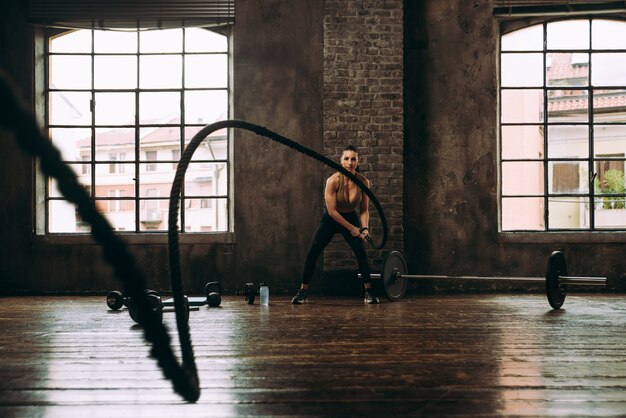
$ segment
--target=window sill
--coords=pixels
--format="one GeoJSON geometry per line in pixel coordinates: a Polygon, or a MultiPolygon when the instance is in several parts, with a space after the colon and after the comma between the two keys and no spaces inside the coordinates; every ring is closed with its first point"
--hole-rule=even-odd
{"type": "Polygon", "coordinates": [[[565,243],[570,243],[574,244],[579,243],[583,244],[592,243],[622,243],[626,242],[626,232],[596,231],[591,232],[573,231],[571,232],[500,232],[498,238],[500,243],[536,243],[540,244],[565,243]]]}
{"type": "MultiPolygon", "coordinates": [[[[183,245],[188,244],[235,244],[235,233],[179,233],[178,238],[179,244],[183,245]]],[[[74,245],[95,244],[93,237],[89,234],[53,234],[51,235],[35,235],[34,240],[37,244],[49,245],[74,245]]],[[[148,245],[152,244],[163,245],[168,245],[168,237],[167,233],[116,233],[127,245],[148,245]]]]}

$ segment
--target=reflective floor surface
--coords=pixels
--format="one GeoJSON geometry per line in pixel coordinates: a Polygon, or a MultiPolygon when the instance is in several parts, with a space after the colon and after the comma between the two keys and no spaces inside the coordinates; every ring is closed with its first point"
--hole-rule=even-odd
{"type": "MultiPolygon", "coordinates": [[[[411,295],[399,301],[364,306],[361,299],[313,296],[307,305],[291,306],[290,297],[272,295],[270,306],[248,305],[241,296],[224,296],[220,308],[203,307],[191,312],[190,325],[202,392],[197,404],[186,403],[163,377],[144,340],[142,330],[125,311],[108,311],[104,296],[34,297],[0,297],[0,417],[176,417],[317,416],[321,417],[386,416],[626,416],[626,297],[620,294],[569,294],[562,310],[551,310],[543,294],[449,294],[425,296],[411,295]]],[[[164,320],[177,346],[174,314],[164,313],[164,320]]]]}

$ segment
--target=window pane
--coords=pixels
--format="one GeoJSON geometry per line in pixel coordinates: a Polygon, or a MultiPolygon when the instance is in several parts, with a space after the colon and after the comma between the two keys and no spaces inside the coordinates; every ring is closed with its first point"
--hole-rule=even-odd
{"type": "Polygon", "coordinates": [[[501,45],[502,51],[543,51],[543,25],[536,25],[525,28],[503,35],[501,45]]]}
{"type": "Polygon", "coordinates": [[[180,55],[159,55],[155,56],[140,56],[140,87],[148,89],[151,88],[178,88],[182,87],[182,59],[180,55]]]}
{"type": "Polygon", "coordinates": [[[585,161],[558,161],[556,162],[549,162],[548,168],[549,178],[549,189],[551,194],[580,194],[589,192],[589,176],[588,163],[585,161]]]}
{"type": "Polygon", "coordinates": [[[588,199],[585,197],[551,197],[548,204],[549,218],[549,229],[589,229],[589,222],[588,199]]]}
{"type": "Polygon", "coordinates": [[[133,179],[135,178],[134,164],[124,164],[112,162],[96,164],[96,178],[95,189],[96,197],[109,197],[109,190],[124,190],[125,192],[124,197],[132,197],[135,195],[134,191],[135,183],[133,179]]]}
{"type": "Polygon", "coordinates": [[[140,52],[145,53],[153,53],[182,52],[183,44],[183,34],[182,29],[170,29],[166,30],[149,30],[140,32],[140,52]]]}
{"type": "Polygon", "coordinates": [[[606,198],[606,201],[602,200],[596,205],[595,212],[595,227],[603,229],[606,228],[615,228],[624,229],[626,226],[626,209],[624,209],[625,201],[626,198],[622,197],[619,198],[616,197],[612,198],[606,198]]]}
{"type": "Polygon", "coordinates": [[[216,191],[214,171],[207,169],[203,171],[199,171],[190,166],[185,178],[185,195],[191,197],[208,197],[217,195],[216,191]]]}
{"type": "Polygon", "coordinates": [[[181,120],[181,108],[180,93],[176,92],[141,92],[139,95],[139,124],[178,124],[181,120]]]}
{"type": "MultiPolygon", "coordinates": [[[[626,226],[626,197],[624,197],[626,190],[624,178],[624,161],[614,160],[596,161],[596,180],[595,184],[596,192],[595,219],[596,226],[600,228],[616,228],[626,226]]],[[[624,153],[619,156],[623,157],[624,153]]]]}
{"type": "Polygon", "coordinates": [[[542,158],[544,145],[543,142],[543,125],[524,125],[520,126],[502,126],[502,159],[533,159],[542,158]]]}
{"type": "Polygon", "coordinates": [[[82,161],[84,156],[90,157],[91,143],[90,139],[91,133],[90,129],[82,128],[51,128],[49,132],[53,143],[57,149],[61,152],[62,159],[66,161],[82,161]]]}
{"type": "Polygon", "coordinates": [[[502,231],[527,230],[544,230],[544,198],[502,198],[502,231]]]}
{"type": "Polygon", "coordinates": [[[96,30],[94,33],[94,53],[137,53],[137,33],[135,32],[112,31],[96,30]]]}
{"type": "Polygon", "coordinates": [[[567,20],[547,24],[547,49],[589,49],[589,20],[567,20]]]}
{"type": "Polygon", "coordinates": [[[592,22],[592,45],[593,49],[626,49],[626,24],[622,21],[598,19],[594,19],[592,22]]]}
{"type": "Polygon", "coordinates": [[[165,199],[141,199],[140,204],[139,219],[141,231],[164,231],[168,229],[169,200],[165,199]]]}
{"type": "Polygon", "coordinates": [[[91,31],[87,30],[79,30],[77,31],[69,31],[52,39],[49,44],[50,52],[55,53],[91,53],[91,31]]]}
{"type": "Polygon", "coordinates": [[[626,53],[591,53],[592,67],[592,84],[595,86],[621,86],[626,85],[626,53]]]}
{"type": "Polygon", "coordinates": [[[91,94],[79,92],[49,92],[49,121],[50,125],[89,125],[91,122],[91,113],[90,108],[91,94]]]}
{"type": "Polygon", "coordinates": [[[130,161],[134,159],[135,128],[98,128],[96,131],[96,136],[95,140],[96,146],[96,160],[100,161],[109,160],[111,152],[120,153],[124,153],[124,158],[120,158],[120,160],[130,161]]]}
{"type": "Polygon", "coordinates": [[[169,197],[171,186],[173,182],[175,173],[171,163],[140,163],[140,197],[145,197],[149,190],[154,189],[157,193],[155,196],[151,195],[148,197],[169,197]]]}
{"type": "Polygon", "coordinates": [[[588,107],[589,103],[588,99],[587,90],[582,89],[570,90],[557,90],[547,90],[548,102],[548,123],[563,122],[588,122],[588,107]]]}
{"type": "Polygon", "coordinates": [[[194,197],[209,196],[222,196],[227,194],[227,175],[225,163],[190,163],[185,176],[185,192],[186,196],[194,197]]]}
{"type": "MultiPolygon", "coordinates": [[[[596,195],[609,195],[624,194],[626,191],[624,177],[624,160],[607,160],[595,160],[595,175],[594,184],[596,195]]],[[[624,158],[624,153],[610,157],[615,157],[624,158]]],[[[610,156],[601,156],[605,158],[610,156]]]]}
{"type": "Polygon", "coordinates": [[[501,53],[501,87],[539,87],[543,85],[543,76],[544,70],[543,55],[538,53],[501,53]]]}
{"type": "Polygon", "coordinates": [[[135,93],[96,93],[95,96],[96,107],[95,118],[97,125],[134,125],[135,121],[135,93]]]}
{"type": "Polygon", "coordinates": [[[133,89],[137,87],[137,59],[133,56],[95,56],[94,61],[94,84],[96,89],[133,89]]]}
{"type": "MultiPolygon", "coordinates": [[[[621,228],[626,226],[626,197],[624,197],[626,190],[624,176],[624,160],[597,160],[595,166],[596,173],[595,182],[596,201],[595,208],[595,225],[599,228],[621,228]]],[[[606,157],[624,157],[623,152],[618,154],[604,155],[606,157]]]]}
{"type": "MultiPolygon", "coordinates": [[[[173,147],[180,148],[180,126],[162,127],[140,128],[140,143],[142,149],[153,149],[157,147],[163,149],[167,147],[169,149],[173,147]]],[[[170,159],[170,157],[165,157],[162,159],[170,159]]]]}
{"type": "Polygon", "coordinates": [[[185,29],[185,52],[227,52],[227,38],[224,36],[211,31],[207,29],[197,28],[185,29]]]}
{"type": "Polygon", "coordinates": [[[502,112],[501,119],[502,123],[539,123],[543,121],[543,91],[535,89],[523,89],[517,90],[503,89],[501,92],[501,104],[502,112]]]}
{"type": "MultiPolygon", "coordinates": [[[[127,196],[127,190],[123,189],[118,189],[114,186],[109,189],[108,194],[108,199],[97,199],[99,205],[107,207],[107,212],[127,212],[134,211],[134,201],[127,196]]],[[[134,224],[134,218],[133,220],[133,226],[134,224]]],[[[126,230],[130,230],[127,227],[126,230]]]]}
{"type": "MultiPolygon", "coordinates": [[[[216,132],[206,138],[205,138],[201,146],[196,149],[192,157],[191,161],[198,161],[202,160],[204,161],[223,160],[227,159],[227,144],[226,137],[218,133],[220,132],[216,132]]],[[[189,140],[185,142],[188,144],[189,140]]]]}
{"type": "Polygon", "coordinates": [[[502,162],[502,195],[542,195],[544,192],[544,179],[543,162],[502,162]]]}
{"type": "Polygon", "coordinates": [[[119,232],[126,231],[132,232],[135,231],[135,203],[133,200],[123,199],[117,199],[115,200],[101,200],[97,202],[101,206],[106,206],[107,210],[103,211],[102,213],[112,226],[114,230],[119,232]]]}
{"type": "Polygon", "coordinates": [[[192,88],[216,88],[220,87],[225,88],[227,85],[227,57],[223,54],[215,54],[211,55],[195,55],[187,56],[185,60],[185,87],[192,88]]]}
{"type": "Polygon", "coordinates": [[[589,82],[589,54],[585,53],[553,53],[547,55],[546,65],[547,67],[546,76],[547,86],[587,86],[589,82]]]}
{"type": "Polygon", "coordinates": [[[50,57],[49,64],[50,78],[50,82],[53,88],[58,89],[91,89],[91,56],[78,56],[56,55],[50,57]]]}
{"type": "Polygon", "coordinates": [[[594,128],[594,148],[596,155],[626,155],[626,125],[596,125],[594,128]]]}
{"type": "Polygon", "coordinates": [[[226,231],[227,222],[226,213],[226,199],[205,198],[207,199],[185,199],[185,232],[215,232],[226,231]]]}
{"type": "Polygon", "coordinates": [[[190,91],[185,94],[185,123],[198,124],[209,124],[227,118],[227,111],[228,107],[227,98],[227,92],[222,89],[217,91],[190,91]]]}
{"type": "Polygon", "coordinates": [[[90,226],[79,219],[76,210],[75,205],[65,200],[50,200],[48,203],[48,209],[49,219],[48,228],[51,233],[65,233],[86,232],[90,232],[90,226]]]}
{"type": "Polygon", "coordinates": [[[548,125],[548,158],[587,158],[589,154],[589,127],[586,125],[548,125]]]}
{"type": "MultiPolygon", "coordinates": [[[[190,161],[198,161],[202,160],[206,161],[219,160],[226,160],[228,157],[228,143],[226,135],[226,128],[215,132],[204,138],[201,146],[195,151],[190,161]]],[[[195,135],[202,127],[185,128],[185,147],[189,144],[195,135]]]]}
{"type": "Polygon", "coordinates": [[[622,123],[626,122],[626,114],[623,110],[626,105],[626,90],[606,90],[596,90],[594,93],[594,110],[593,114],[595,123],[622,123]]]}

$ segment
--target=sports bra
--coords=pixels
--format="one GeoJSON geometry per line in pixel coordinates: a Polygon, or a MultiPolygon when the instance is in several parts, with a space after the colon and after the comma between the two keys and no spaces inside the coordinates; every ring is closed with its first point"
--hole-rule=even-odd
{"type": "Polygon", "coordinates": [[[362,197],[362,193],[361,189],[357,187],[357,192],[354,201],[349,201],[349,196],[347,196],[347,191],[344,187],[346,178],[342,173],[339,173],[339,186],[337,192],[337,210],[347,211],[349,210],[353,211],[360,206],[361,201],[362,197]]]}

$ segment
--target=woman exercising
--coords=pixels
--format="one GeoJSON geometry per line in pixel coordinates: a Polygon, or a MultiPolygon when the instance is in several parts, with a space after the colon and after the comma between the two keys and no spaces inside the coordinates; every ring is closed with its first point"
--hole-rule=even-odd
{"type": "MultiPolygon", "coordinates": [[[[292,300],[292,304],[300,304],[307,301],[309,283],[313,275],[315,264],[320,254],[336,233],[341,233],[356,255],[364,287],[364,302],[370,304],[379,303],[379,299],[374,295],[371,286],[369,265],[363,241],[369,238],[368,224],[369,220],[369,199],[354,182],[338,171],[327,179],[324,194],[326,209],[311,243],[303,268],[301,287],[292,300]]],[[[341,166],[356,176],[369,188],[370,184],[366,177],[356,171],[358,166],[358,153],[355,147],[349,145],[342,151],[341,166]]]]}

